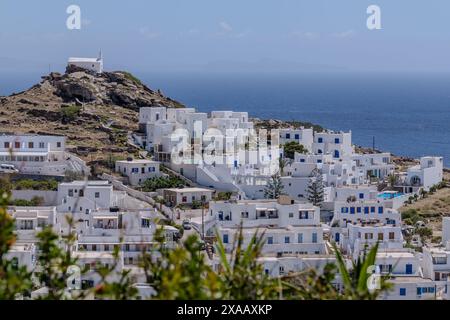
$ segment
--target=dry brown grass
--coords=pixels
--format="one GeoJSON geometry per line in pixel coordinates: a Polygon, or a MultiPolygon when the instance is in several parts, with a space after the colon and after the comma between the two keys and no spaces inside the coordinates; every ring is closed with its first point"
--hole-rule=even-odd
{"type": "MultiPolygon", "coordinates": [[[[426,221],[428,225],[433,231],[433,236],[440,236],[442,229],[442,216],[450,216],[450,187],[445,187],[445,188],[438,190],[433,194],[429,194],[424,198],[421,199],[416,202],[404,206],[400,209],[400,213],[410,209],[415,209],[426,221]]],[[[444,178],[448,183],[450,180],[450,173],[444,173],[444,178]]]]}

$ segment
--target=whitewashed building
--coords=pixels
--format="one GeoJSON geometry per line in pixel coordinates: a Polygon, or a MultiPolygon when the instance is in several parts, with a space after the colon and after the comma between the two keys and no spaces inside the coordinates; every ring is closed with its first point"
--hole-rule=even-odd
{"type": "Polygon", "coordinates": [[[128,178],[128,183],[133,186],[137,186],[143,183],[148,179],[155,177],[161,176],[160,167],[160,163],[158,162],[146,159],[130,159],[124,160],[116,161],[115,167],[115,171],[128,178]]]}
{"type": "Polygon", "coordinates": [[[96,58],[73,57],[68,58],[68,65],[70,66],[74,66],[78,67],[98,73],[102,73],[103,71],[103,57],[101,52],[100,52],[98,57],[96,58]]]}
{"type": "Polygon", "coordinates": [[[419,165],[408,168],[405,179],[404,178],[403,184],[412,188],[409,192],[414,192],[419,187],[423,188],[425,191],[429,191],[431,187],[438,184],[442,182],[443,176],[443,157],[421,157],[419,165]]]}
{"type": "Polygon", "coordinates": [[[20,135],[8,134],[0,134],[0,164],[11,164],[22,173],[27,174],[64,176],[67,171],[77,172],[83,174],[89,174],[90,170],[86,165],[85,162],[74,155],[70,154],[65,151],[66,139],[64,136],[59,136],[24,134],[20,135]]]}

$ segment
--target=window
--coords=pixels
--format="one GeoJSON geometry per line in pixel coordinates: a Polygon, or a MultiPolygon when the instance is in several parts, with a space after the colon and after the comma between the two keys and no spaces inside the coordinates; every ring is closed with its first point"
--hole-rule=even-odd
{"type": "Polygon", "coordinates": [[[405,267],[405,273],[408,274],[412,274],[413,272],[413,268],[412,264],[406,264],[405,267]]]}
{"type": "Polygon", "coordinates": [[[141,219],[141,224],[142,228],[150,228],[150,220],[148,219],[141,219]]]}
{"type": "Polygon", "coordinates": [[[183,203],[187,202],[187,196],[183,196],[182,198],[182,202],[185,202],[183,203]]]}
{"type": "Polygon", "coordinates": [[[378,212],[379,214],[383,214],[383,207],[378,207],[378,212]]]}
{"type": "Polygon", "coordinates": [[[45,143],[43,142],[39,142],[39,147],[40,149],[44,149],[45,147],[45,143]]]}
{"type": "Polygon", "coordinates": [[[80,189],[79,192],[79,196],[82,197],[84,196],[84,189],[80,189]]]}
{"type": "Polygon", "coordinates": [[[379,241],[383,241],[384,239],[384,234],[382,233],[378,233],[378,239],[379,241]]]}
{"type": "Polygon", "coordinates": [[[109,246],[110,245],[106,244],[104,246],[104,251],[109,251],[110,249],[109,250],[109,246]]]}
{"type": "Polygon", "coordinates": [[[323,143],[323,138],[321,137],[318,138],[318,143],[323,143]]]}
{"type": "Polygon", "coordinates": [[[312,233],[312,243],[317,243],[317,233],[312,233]]]}
{"type": "Polygon", "coordinates": [[[92,251],[97,251],[97,247],[94,243],[92,246],[92,251]]]}
{"type": "Polygon", "coordinates": [[[267,243],[269,244],[273,244],[273,237],[271,236],[267,238],[267,243]]]}
{"type": "Polygon", "coordinates": [[[21,143],[19,142],[15,142],[14,146],[16,149],[20,149],[21,145],[21,143]]]}
{"type": "Polygon", "coordinates": [[[68,191],[68,195],[69,197],[73,197],[74,191],[73,193],[73,189],[69,189],[68,191]]]}
{"type": "Polygon", "coordinates": [[[369,207],[364,207],[364,212],[365,214],[369,214],[369,207]]]}
{"type": "Polygon", "coordinates": [[[125,251],[130,251],[130,244],[125,244],[125,251]]]}
{"type": "Polygon", "coordinates": [[[285,242],[286,243],[290,243],[290,238],[291,237],[287,236],[286,235],[284,243],[285,242]]]}
{"type": "Polygon", "coordinates": [[[351,207],[350,210],[350,214],[355,214],[355,207],[351,207]]]}
{"type": "Polygon", "coordinates": [[[373,234],[371,233],[366,233],[365,235],[365,239],[368,240],[373,239],[373,234]]]}
{"type": "Polygon", "coordinates": [[[340,154],[338,150],[335,150],[334,153],[334,158],[339,158],[340,156],[340,154]]]}
{"type": "Polygon", "coordinates": [[[318,154],[322,154],[322,150],[320,149],[318,149],[318,154]]]}
{"type": "Polygon", "coordinates": [[[57,148],[61,148],[61,142],[57,142],[57,148]]]}
{"type": "Polygon", "coordinates": [[[357,207],[357,213],[361,213],[362,209],[361,207],[357,207]]]}
{"type": "Polygon", "coordinates": [[[293,212],[289,212],[289,218],[293,218],[294,215],[293,212]]]}
{"type": "Polygon", "coordinates": [[[364,199],[364,193],[359,193],[359,199],[364,199]]]}
{"type": "Polygon", "coordinates": [[[295,134],[295,139],[298,140],[300,139],[300,135],[299,134],[295,134]]]}
{"type": "Polygon", "coordinates": [[[389,238],[390,240],[394,240],[395,238],[395,233],[393,232],[389,232],[389,238]]]}
{"type": "Polygon", "coordinates": [[[100,193],[99,192],[95,192],[95,198],[100,198],[100,193]]]}
{"type": "Polygon", "coordinates": [[[29,142],[28,144],[28,148],[31,149],[35,148],[34,147],[34,143],[33,142],[29,142]]]}
{"type": "Polygon", "coordinates": [[[308,211],[300,211],[299,214],[299,219],[308,219],[308,211]]]}
{"type": "Polygon", "coordinates": [[[349,210],[348,207],[342,207],[341,209],[341,213],[348,213],[349,210]]]}
{"type": "Polygon", "coordinates": [[[10,148],[10,143],[8,142],[4,142],[4,148],[8,148],[6,149],[10,148]]]}
{"type": "Polygon", "coordinates": [[[301,233],[299,234],[298,235],[298,243],[303,243],[303,234],[301,233]]]}
{"type": "Polygon", "coordinates": [[[286,133],[286,139],[290,139],[290,134],[288,133],[286,133]]]}
{"type": "Polygon", "coordinates": [[[340,143],[340,139],[339,138],[335,138],[335,144],[339,144],[340,143]]]}
{"type": "Polygon", "coordinates": [[[371,207],[370,210],[371,213],[375,213],[375,207],[371,207]]]}
{"type": "Polygon", "coordinates": [[[303,163],[305,162],[305,159],[300,159],[300,162],[303,163]]]}
{"type": "Polygon", "coordinates": [[[249,214],[248,212],[241,212],[241,217],[244,218],[248,218],[249,214]]]}
{"type": "Polygon", "coordinates": [[[400,296],[406,296],[406,288],[400,288],[400,293],[399,291],[400,296]]]}
{"type": "Polygon", "coordinates": [[[223,237],[223,242],[224,244],[228,244],[228,234],[224,234],[223,237]]]}

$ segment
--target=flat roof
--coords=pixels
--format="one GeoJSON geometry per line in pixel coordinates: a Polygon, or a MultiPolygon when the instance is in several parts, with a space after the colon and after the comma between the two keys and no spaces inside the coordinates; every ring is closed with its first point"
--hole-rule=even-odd
{"type": "Polygon", "coordinates": [[[59,185],[66,186],[111,186],[113,185],[109,184],[109,181],[103,180],[91,180],[87,181],[81,180],[75,180],[77,181],[69,182],[64,182],[59,185]]]}
{"type": "Polygon", "coordinates": [[[68,62],[99,62],[102,60],[98,60],[97,58],[90,58],[74,57],[70,57],[68,60],[68,62]]]}
{"type": "Polygon", "coordinates": [[[166,191],[170,191],[178,193],[193,192],[212,192],[215,190],[210,189],[194,187],[189,187],[191,188],[168,188],[163,190],[166,191]]]}
{"type": "Polygon", "coordinates": [[[389,251],[382,252],[378,251],[376,257],[379,258],[403,258],[401,257],[408,258],[414,258],[415,256],[412,252],[402,251],[393,251],[395,252],[389,251]]]}
{"type": "Polygon", "coordinates": [[[158,163],[159,164],[160,162],[152,160],[146,159],[134,159],[130,161],[126,160],[120,160],[116,161],[116,163],[120,163],[137,164],[154,164],[158,163]]]}

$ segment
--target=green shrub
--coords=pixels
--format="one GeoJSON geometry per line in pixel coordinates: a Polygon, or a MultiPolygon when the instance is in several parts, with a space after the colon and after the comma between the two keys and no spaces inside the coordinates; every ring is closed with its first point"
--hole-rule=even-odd
{"type": "Polygon", "coordinates": [[[157,189],[170,188],[180,188],[184,187],[184,181],[176,177],[155,177],[148,179],[143,183],[142,188],[144,192],[153,192],[157,190],[157,189]]]}
{"type": "Polygon", "coordinates": [[[60,111],[63,123],[68,123],[75,120],[80,114],[81,110],[81,107],[79,106],[70,106],[66,107],[62,107],[60,111]]]}
{"type": "Polygon", "coordinates": [[[38,181],[30,179],[22,179],[14,181],[13,181],[12,185],[12,189],[15,190],[35,190],[56,191],[58,188],[58,183],[59,182],[54,179],[44,180],[38,181]]]}
{"type": "Polygon", "coordinates": [[[44,199],[41,197],[34,196],[31,200],[19,199],[18,199],[11,201],[10,200],[10,205],[17,206],[32,206],[30,207],[40,206],[44,203],[44,199]]]}

